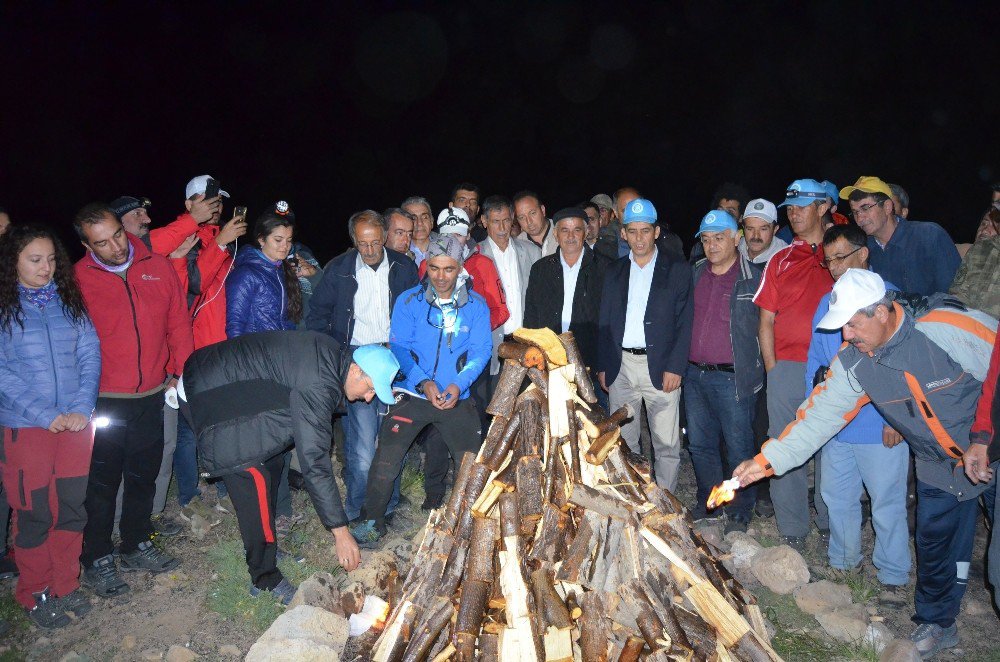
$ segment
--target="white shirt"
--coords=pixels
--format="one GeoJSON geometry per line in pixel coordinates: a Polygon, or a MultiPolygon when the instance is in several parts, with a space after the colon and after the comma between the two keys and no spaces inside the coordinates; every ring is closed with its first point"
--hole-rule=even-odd
{"type": "Polygon", "coordinates": [[[560,262],[562,266],[563,284],[563,302],[561,318],[563,333],[567,332],[571,324],[574,294],[583,258],[583,252],[578,256],[575,265],[569,266],[560,252],[560,262]]]}
{"type": "Polygon", "coordinates": [[[375,343],[385,343],[389,341],[390,313],[389,301],[390,295],[388,280],[389,270],[389,261],[384,248],[381,262],[376,270],[365,264],[360,254],[356,257],[355,272],[358,287],[354,297],[354,326],[350,342],[353,346],[375,343]]]}
{"type": "Polygon", "coordinates": [[[629,253],[630,271],[624,332],[622,346],[626,348],[646,348],[644,321],[654,271],[658,255],[658,249],[654,249],[653,258],[643,267],[637,265],[631,252],[629,253]]]}
{"type": "Polygon", "coordinates": [[[503,286],[505,294],[506,303],[510,316],[502,328],[504,335],[512,333],[523,325],[523,313],[522,296],[517,255],[510,241],[506,251],[500,249],[498,245],[491,238],[487,238],[493,255],[495,264],[503,286]]]}

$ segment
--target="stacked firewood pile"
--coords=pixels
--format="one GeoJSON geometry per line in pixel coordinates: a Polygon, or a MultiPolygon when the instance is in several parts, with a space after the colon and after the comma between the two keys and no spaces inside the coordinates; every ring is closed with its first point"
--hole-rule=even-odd
{"type": "Polygon", "coordinates": [[[375,662],[503,660],[512,662],[638,660],[780,660],[769,644],[761,614],[753,596],[734,580],[718,559],[719,552],[694,531],[688,513],[677,499],[651,482],[647,462],[629,452],[618,426],[634,413],[623,408],[609,416],[597,407],[594,391],[571,334],[521,328],[499,351],[505,362],[498,387],[487,411],[495,417],[479,454],[463,457],[448,504],[432,513],[407,578],[391,592],[391,611],[371,656],[375,662]]]}

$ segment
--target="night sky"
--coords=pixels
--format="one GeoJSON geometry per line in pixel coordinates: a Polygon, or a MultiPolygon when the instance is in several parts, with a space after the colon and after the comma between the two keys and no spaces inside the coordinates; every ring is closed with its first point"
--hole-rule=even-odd
{"type": "Polygon", "coordinates": [[[724,181],[742,182],[752,194],[778,202],[792,179],[811,177],[845,186],[861,175],[876,175],[909,189],[912,219],[938,221],[959,241],[969,241],[989,200],[989,184],[1000,179],[998,11],[992,3],[949,3],[917,10],[909,3],[716,3],[673,4],[449,3],[200,4],[144,2],[140,3],[25,3],[0,10],[0,68],[2,72],[0,201],[18,221],[44,222],[67,231],[74,212],[86,202],[127,194],[151,197],[154,225],[170,221],[182,210],[184,184],[194,175],[210,172],[254,218],[270,201],[288,199],[301,224],[301,237],[324,261],[347,245],[346,220],[353,211],[397,205],[406,195],[425,195],[439,211],[455,182],[476,181],[486,194],[538,190],[549,213],[626,184],[637,185],[688,244],[715,188],[724,181]]]}

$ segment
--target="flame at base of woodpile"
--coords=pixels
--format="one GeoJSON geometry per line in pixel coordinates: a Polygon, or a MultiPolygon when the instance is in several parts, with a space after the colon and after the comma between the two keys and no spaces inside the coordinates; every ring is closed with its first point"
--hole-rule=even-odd
{"type": "Polygon", "coordinates": [[[728,660],[761,662],[781,659],[771,648],[757,601],[721,566],[719,551],[700,537],[681,502],[651,482],[646,461],[631,454],[620,437],[619,425],[633,415],[626,407],[609,416],[600,410],[571,334],[556,335],[546,330],[521,329],[499,351],[505,362],[495,396],[487,411],[495,417],[478,456],[464,455],[447,505],[432,513],[407,577],[391,600],[392,612],[371,656],[377,662],[502,660],[510,662],[640,660],[728,660]]]}

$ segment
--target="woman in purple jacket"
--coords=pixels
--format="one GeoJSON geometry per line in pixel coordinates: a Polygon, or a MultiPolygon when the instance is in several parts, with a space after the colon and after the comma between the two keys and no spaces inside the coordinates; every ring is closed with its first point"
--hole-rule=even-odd
{"type": "Polygon", "coordinates": [[[101,367],[99,340],[87,312],[70,261],[57,237],[47,228],[27,225],[13,227],[0,241],[0,424],[3,428],[0,462],[13,513],[15,558],[20,574],[14,595],[36,625],[45,628],[62,627],[70,622],[67,611],[81,617],[92,605],[79,589],[79,559],[86,516],[84,504],[94,436],[92,417],[96,403],[101,367]]]}

